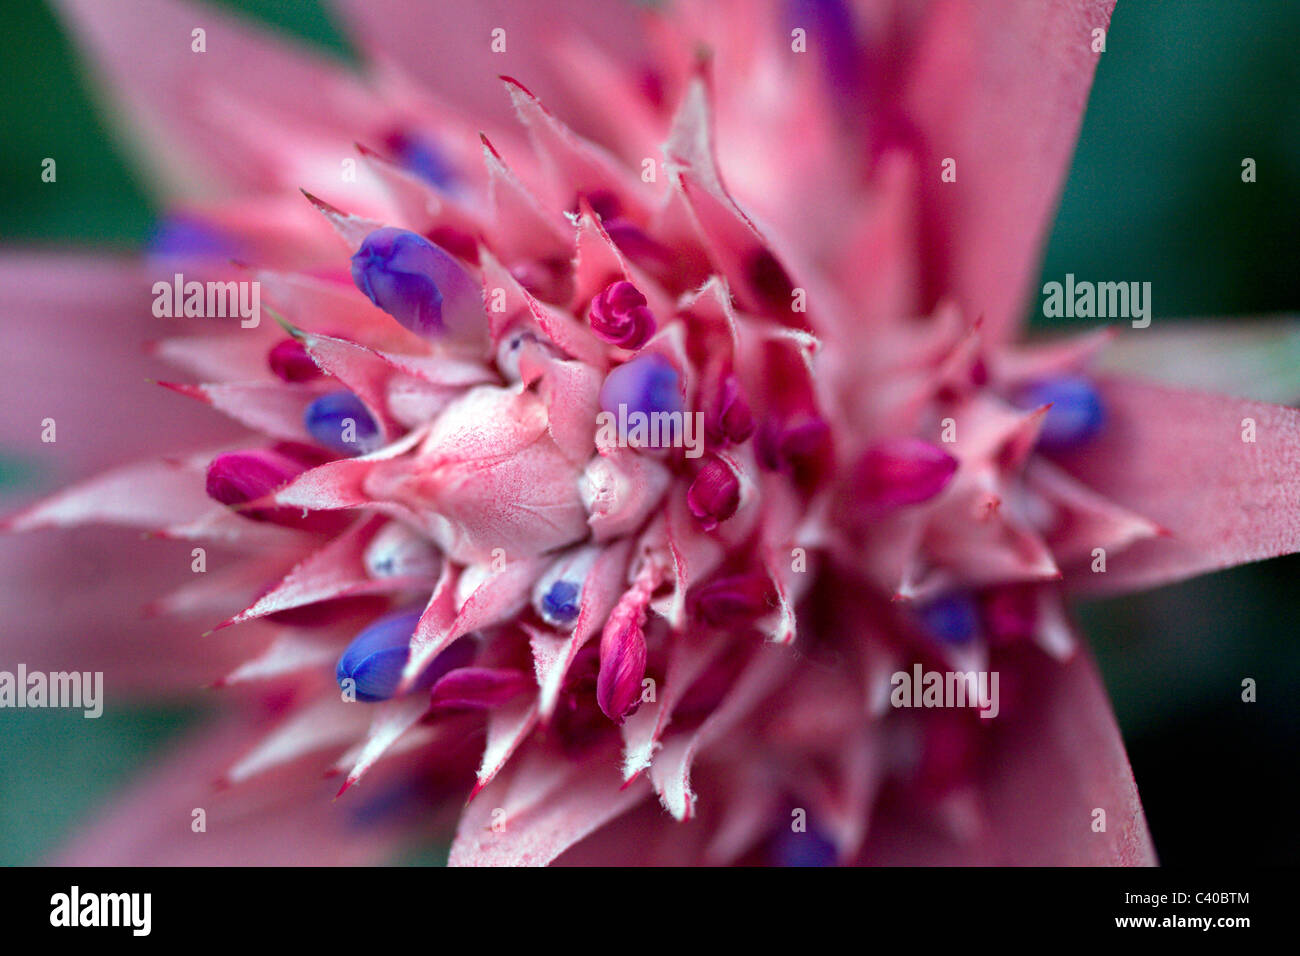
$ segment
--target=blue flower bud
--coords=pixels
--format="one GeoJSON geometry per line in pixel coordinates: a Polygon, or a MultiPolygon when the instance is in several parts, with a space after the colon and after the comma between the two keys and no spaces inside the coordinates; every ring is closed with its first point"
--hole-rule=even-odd
{"type": "Polygon", "coordinates": [[[657,354],[647,354],[630,360],[611,371],[602,386],[599,397],[601,409],[618,416],[620,405],[625,406],[628,413],[682,412],[683,406],[679,374],[673,365],[665,358],[657,354]]]}
{"type": "Polygon", "coordinates": [[[919,607],[917,612],[924,628],[942,642],[955,645],[964,645],[975,638],[978,628],[978,613],[974,600],[965,592],[949,592],[919,607]]]}
{"type": "Polygon", "coordinates": [[[373,303],[411,331],[428,338],[448,338],[486,342],[487,322],[480,284],[449,254],[422,236],[406,230],[387,227],[370,232],[350,261],[354,283],[373,303]]]}
{"type": "MultiPolygon", "coordinates": [[[[336,668],[336,679],[342,689],[346,680],[353,680],[356,699],[365,702],[380,702],[394,696],[409,655],[409,644],[423,610],[417,608],[394,613],[377,620],[359,634],[342,653],[336,668]]],[[[412,689],[427,689],[450,670],[468,665],[472,660],[476,649],[471,639],[463,637],[438,655],[422,674],[412,689]]]]}
{"type": "Polygon", "coordinates": [[[1065,377],[1041,381],[1025,387],[1017,394],[1017,404],[1025,408],[1035,408],[1050,403],[1051,407],[1046,413],[1040,434],[1039,447],[1049,451],[1066,451],[1082,445],[1096,435],[1104,423],[1105,413],[1099,393],[1093,384],[1086,379],[1065,377]]]}
{"type": "Polygon", "coordinates": [[[389,138],[389,144],[393,150],[398,163],[430,184],[444,191],[451,191],[457,184],[456,172],[432,140],[422,135],[399,132],[389,138]]]}
{"type": "Polygon", "coordinates": [[[786,27],[783,34],[788,41],[790,28],[801,27],[807,31],[807,42],[810,53],[820,59],[827,84],[840,101],[847,106],[856,90],[860,75],[861,47],[850,4],[843,0],[784,0],[786,27]]]}
{"type": "Polygon", "coordinates": [[[554,628],[570,631],[575,625],[580,611],[585,582],[601,549],[594,547],[585,547],[572,550],[554,562],[538,580],[533,590],[533,605],[539,616],[554,628]]]}
{"type": "Polygon", "coordinates": [[[836,865],[838,853],[834,845],[815,829],[811,827],[802,832],[796,832],[788,826],[783,826],[771,842],[768,849],[770,864],[781,867],[828,867],[836,865]]]}
{"type": "Polygon", "coordinates": [[[237,255],[238,247],[234,239],[218,228],[198,218],[190,216],[179,215],[159,220],[148,242],[147,253],[150,257],[162,259],[214,258],[227,259],[237,255]]]}
{"type": "Polygon", "coordinates": [[[382,441],[378,424],[360,399],[350,391],[342,390],[324,394],[309,404],[304,413],[304,423],[307,431],[318,442],[337,451],[352,455],[363,454],[376,449],[382,441]]]}

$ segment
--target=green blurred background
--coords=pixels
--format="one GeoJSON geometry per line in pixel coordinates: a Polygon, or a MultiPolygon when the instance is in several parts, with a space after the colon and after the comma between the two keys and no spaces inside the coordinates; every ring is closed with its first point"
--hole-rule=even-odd
{"type": "MultiPolygon", "coordinates": [[[[1300,208],[1300,4],[1292,0],[1119,2],[1042,274],[1150,280],[1158,322],[1185,316],[1241,316],[1300,311],[1296,215],[1300,208]],[[1258,163],[1258,183],[1242,184],[1239,163],[1249,155],[1258,163]]],[[[1087,604],[1082,614],[1117,710],[1160,857],[1165,863],[1294,863],[1300,858],[1295,761],[1300,748],[1300,647],[1293,624],[1300,559],[1292,557],[1223,573],[1137,597],[1087,604]],[[1260,701],[1250,707],[1239,702],[1241,678],[1258,680],[1260,701]]],[[[115,150],[89,98],[67,39],[50,11],[40,4],[5,0],[1,42],[0,183],[29,183],[43,156],[60,156],[58,189],[0,188],[0,242],[139,247],[158,212],[115,150]]],[[[0,724],[0,864],[38,862],[84,815],[105,801],[186,727],[205,718],[201,709],[116,708],[90,723],[73,711],[6,711],[0,724]]],[[[223,0],[217,5],[235,8],[346,59],[353,51],[315,0],[223,0]]],[[[0,492],[30,480],[20,465],[0,452],[0,492]]]]}

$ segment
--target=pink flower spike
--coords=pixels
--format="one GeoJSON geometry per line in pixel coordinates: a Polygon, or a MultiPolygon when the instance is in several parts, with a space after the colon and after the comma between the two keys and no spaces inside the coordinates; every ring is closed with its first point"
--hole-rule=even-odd
{"type": "Polygon", "coordinates": [[[705,531],[712,531],[722,522],[733,516],[740,505],[740,483],[735,473],[717,456],[710,458],[696,476],[688,490],[687,503],[691,511],[705,531]]]}
{"type": "Polygon", "coordinates": [[[903,437],[884,440],[868,449],[858,464],[855,475],[855,492],[857,499],[873,510],[888,511],[930,500],[936,496],[947,486],[958,466],[958,460],[930,442],[917,438],[903,437]]]}
{"type": "Polygon", "coordinates": [[[656,320],[648,307],[646,297],[630,282],[619,280],[610,284],[592,300],[589,313],[591,327],[598,336],[611,344],[632,350],[639,349],[652,337],[656,329],[656,320]]]}

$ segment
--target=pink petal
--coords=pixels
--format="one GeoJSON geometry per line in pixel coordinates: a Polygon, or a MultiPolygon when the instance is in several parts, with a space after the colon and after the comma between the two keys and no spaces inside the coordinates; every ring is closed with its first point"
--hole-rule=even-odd
{"type": "MultiPolygon", "coordinates": [[[[175,616],[146,618],[142,610],[161,593],[194,581],[192,545],[163,541],[140,542],[139,533],[115,528],[86,528],[73,531],[49,531],[26,537],[0,536],[0,612],[6,621],[22,623],[7,628],[0,642],[0,657],[10,662],[25,661],[31,671],[103,671],[110,702],[120,695],[147,695],[152,698],[191,695],[263,648],[271,633],[256,623],[221,640],[200,638],[211,617],[175,616]]],[[[213,548],[207,552],[208,566],[215,570],[229,556],[213,548]]]]}
{"type": "Polygon", "coordinates": [[[536,694],[492,709],[488,716],[487,737],[473,790],[470,795],[471,800],[493,781],[537,725],[539,716],[536,694]]]}
{"type": "Polygon", "coordinates": [[[7,400],[0,404],[0,441],[9,451],[53,468],[52,484],[64,483],[162,448],[181,449],[233,439],[241,430],[181,400],[162,401],[147,379],[161,377],[167,367],[145,353],[145,343],[167,326],[151,314],[150,278],[137,262],[56,254],[26,254],[0,256],[0,318],[8,328],[21,329],[0,352],[0,379],[5,382],[7,400]],[[42,443],[42,421],[48,417],[56,422],[56,443],[42,443]],[[123,427],[147,417],[149,428],[123,427]]]}
{"type": "Polygon", "coordinates": [[[440,579],[412,637],[410,655],[402,677],[408,687],[436,656],[465,634],[512,618],[526,605],[532,586],[549,560],[542,556],[508,563],[500,569],[492,571],[453,615],[454,578],[446,573],[440,579]]]}
{"type": "Polygon", "coordinates": [[[328,748],[339,748],[364,735],[368,715],[363,707],[346,704],[337,695],[331,694],[296,711],[235,762],[222,777],[223,784],[238,784],[278,766],[291,762],[307,754],[328,748]]]}
{"type": "Polygon", "coordinates": [[[259,383],[226,383],[191,385],[160,382],[164,387],[208,405],[246,426],[274,438],[307,443],[312,440],[303,423],[305,408],[323,392],[319,385],[278,382],[259,383]]]}
{"type": "Polygon", "coordinates": [[[501,90],[498,76],[503,73],[524,77],[551,103],[562,106],[571,102],[564,84],[556,81],[563,65],[551,55],[557,39],[575,32],[598,39],[624,56],[640,46],[636,11],[630,6],[612,5],[594,0],[555,0],[544,7],[501,0],[484,0],[471,4],[442,0],[416,4],[387,0],[336,0],[346,20],[360,38],[366,53],[379,62],[391,61],[481,124],[485,122],[505,123],[510,120],[509,102],[501,90]],[[505,30],[505,52],[492,52],[493,29],[505,30]]]}
{"type": "Polygon", "coordinates": [[[416,725],[428,710],[428,700],[420,694],[409,697],[387,700],[372,706],[355,702],[348,703],[343,706],[367,710],[371,717],[370,726],[360,750],[353,759],[352,766],[338,792],[340,795],[357,783],[406,732],[416,725]]]}
{"type": "Polygon", "coordinates": [[[432,579],[391,577],[375,579],[367,573],[364,561],[365,549],[382,525],[382,521],[371,520],[361,522],[314,553],[297,565],[274,586],[246,608],[224,622],[221,627],[299,607],[342,597],[399,592],[404,589],[430,585],[432,579]]]}
{"type": "Polygon", "coordinates": [[[990,337],[997,342],[1011,336],[1021,315],[1073,149],[1099,54],[1091,52],[1093,29],[1108,29],[1113,0],[1021,0],[992,6],[968,0],[936,0],[926,9],[907,84],[908,113],[923,140],[918,151],[926,224],[930,231],[928,288],[953,293],[968,316],[984,315],[990,337]],[[957,161],[957,182],[941,182],[940,163],[949,156],[957,161]]]}
{"type": "Polygon", "coordinates": [[[1170,536],[1140,542],[1107,558],[1106,573],[1085,573],[1072,579],[1074,587],[1092,592],[1110,592],[1152,587],[1211,571],[1300,550],[1300,412],[1287,408],[1118,378],[1103,378],[1099,382],[1108,419],[1097,439],[1075,453],[1058,459],[1061,465],[1088,487],[1166,529],[1170,536]],[[1242,441],[1245,419],[1255,421],[1256,443],[1242,441]]]}
{"type": "Polygon", "coordinates": [[[123,466],[60,492],[4,519],[2,530],[27,531],[40,528],[76,526],[91,523],[110,523],[156,530],[177,523],[193,521],[211,511],[214,504],[204,491],[202,473],[192,462],[152,461],[123,466]]]}
{"type": "MultiPolygon", "coordinates": [[[[296,186],[279,178],[286,170],[267,164],[279,154],[267,150],[274,142],[251,136],[251,124],[236,121],[243,112],[253,110],[276,128],[283,141],[320,133],[335,123],[338,130],[365,128],[367,117],[358,85],[344,69],[219,10],[174,0],[147,0],[126,4],[107,4],[93,0],[60,0],[57,6],[111,90],[131,134],[146,146],[145,155],[172,190],[191,194],[218,184],[229,187],[296,186]],[[206,52],[191,51],[191,31],[200,27],[206,31],[206,52]],[[314,128],[304,122],[304,96],[313,102],[314,128]]],[[[340,145],[349,141],[339,134],[340,145]]]]}
{"type": "Polygon", "coordinates": [[[793,664],[793,658],[788,649],[764,645],[758,648],[723,700],[697,729],[665,741],[661,752],[650,766],[651,780],[666,809],[679,821],[692,817],[696,797],[691,785],[691,769],[698,752],[729,732],[748,714],[788,675],[793,664]]]}
{"type": "Polygon", "coordinates": [[[537,752],[516,760],[513,767],[482,792],[463,814],[450,855],[450,866],[545,866],[571,846],[647,797],[650,789],[640,780],[622,789],[614,753],[602,749],[580,762],[570,762],[537,752]]]}
{"type": "Polygon", "coordinates": [[[1004,713],[994,720],[992,754],[979,779],[975,799],[984,827],[972,840],[960,841],[936,829],[933,820],[922,819],[924,811],[887,800],[880,806],[860,862],[881,865],[1154,865],[1155,856],[1134,781],[1105,691],[1088,654],[1078,654],[1066,665],[1042,656],[1025,679],[1035,692],[1025,701],[1030,708],[1018,714],[1004,713]],[[1094,809],[1106,811],[1106,832],[1093,832],[1094,809]]]}
{"type": "Polygon", "coordinates": [[[624,741],[623,776],[626,781],[634,778],[649,766],[658,743],[671,722],[673,712],[679,701],[714,658],[722,649],[722,641],[684,634],[674,637],[669,653],[668,671],[654,702],[643,705],[623,723],[621,730],[624,741]]]}
{"type": "Polygon", "coordinates": [[[172,758],[147,773],[93,822],[77,832],[55,861],[62,865],[94,866],[243,865],[361,865],[382,862],[406,834],[386,822],[363,827],[340,805],[329,800],[329,785],[295,767],[263,778],[254,785],[214,791],[210,768],[231,762],[258,728],[249,724],[232,723],[195,734],[178,745],[172,758]],[[207,832],[193,832],[194,809],[205,809],[207,832]]]}

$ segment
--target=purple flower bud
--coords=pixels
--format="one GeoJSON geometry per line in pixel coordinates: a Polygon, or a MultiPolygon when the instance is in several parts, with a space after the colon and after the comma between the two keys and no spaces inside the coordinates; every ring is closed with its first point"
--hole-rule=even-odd
{"type": "Polygon", "coordinates": [[[638,412],[646,414],[661,412],[682,412],[683,399],[680,389],[680,377],[675,367],[665,358],[655,353],[636,357],[611,371],[602,386],[599,397],[601,409],[614,415],[619,415],[619,406],[626,406],[627,413],[638,412]]]}
{"type": "Polygon", "coordinates": [[[356,455],[374,450],[382,440],[379,427],[367,408],[355,394],[345,389],[323,395],[311,402],[304,413],[304,424],[309,434],[320,443],[342,453],[356,455]]]}
{"type": "Polygon", "coordinates": [[[622,279],[610,284],[591,301],[589,316],[592,329],[602,339],[612,344],[628,349],[638,349],[652,337],[656,328],[655,318],[647,305],[647,300],[633,284],[622,279]]]}
{"type": "Polygon", "coordinates": [[[809,33],[809,49],[821,62],[826,82],[846,111],[859,84],[861,56],[860,38],[856,30],[851,4],[843,0],[784,0],[785,22],[790,27],[804,27],[809,33]]]}
{"type": "Polygon", "coordinates": [[[538,580],[533,590],[533,605],[538,614],[551,626],[565,630],[572,630],[577,620],[581,607],[584,585],[600,551],[592,546],[572,550],[554,562],[538,580]]]}
{"type": "Polygon", "coordinates": [[[1050,404],[1041,428],[1038,446],[1048,451],[1066,451],[1086,443],[1096,435],[1104,423],[1105,413],[1099,393],[1092,383],[1082,378],[1063,377],[1033,383],[1020,390],[1015,398],[1015,403],[1022,408],[1030,409],[1050,404]]]}
{"type": "Polygon", "coordinates": [[[487,323],[480,285],[451,255],[416,233],[391,227],[371,231],[351,261],[352,277],[358,288],[376,305],[413,332],[428,338],[479,339],[486,335],[487,323]]]}
{"type": "Polygon", "coordinates": [[[432,140],[425,136],[400,129],[386,137],[386,144],[393,152],[397,163],[427,182],[443,191],[451,191],[456,187],[458,179],[456,172],[432,140]]]}
{"type": "Polygon", "coordinates": [[[828,867],[836,865],[838,854],[836,847],[815,828],[809,828],[803,831],[795,831],[787,824],[779,828],[768,849],[768,857],[771,865],[783,867],[828,867]]]}
{"type": "Polygon", "coordinates": [[[324,374],[311,358],[300,341],[293,338],[286,338],[275,345],[268,354],[268,365],[276,376],[287,382],[300,382],[318,379],[324,374]]]}
{"type": "Polygon", "coordinates": [[[229,259],[237,254],[238,246],[235,240],[217,227],[197,217],[184,215],[178,215],[163,219],[157,224],[149,241],[147,253],[151,257],[161,259],[229,259]]]}
{"type": "Polygon", "coordinates": [[[860,461],[855,472],[854,494],[871,511],[886,511],[927,501],[939,494],[949,483],[958,465],[958,460],[930,442],[918,438],[900,437],[880,442],[868,449],[860,461]]]}
{"type": "MultiPolygon", "coordinates": [[[[336,669],[336,679],[342,688],[345,680],[352,679],[357,701],[376,702],[391,698],[396,691],[409,655],[409,644],[423,610],[418,608],[398,612],[379,619],[357,635],[340,656],[336,669]]],[[[462,639],[455,642],[435,658],[412,688],[427,689],[452,669],[468,665],[473,659],[476,648],[470,639],[462,639]]]]}
{"type": "Polygon", "coordinates": [[[918,608],[917,613],[925,629],[935,637],[947,644],[962,645],[970,642],[978,633],[978,613],[973,598],[962,592],[952,592],[934,599],[918,608]]]}
{"type": "Polygon", "coordinates": [[[717,456],[710,458],[697,474],[688,489],[687,505],[705,531],[712,531],[722,522],[733,516],[739,507],[740,499],[740,483],[734,472],[717,456]]]}

